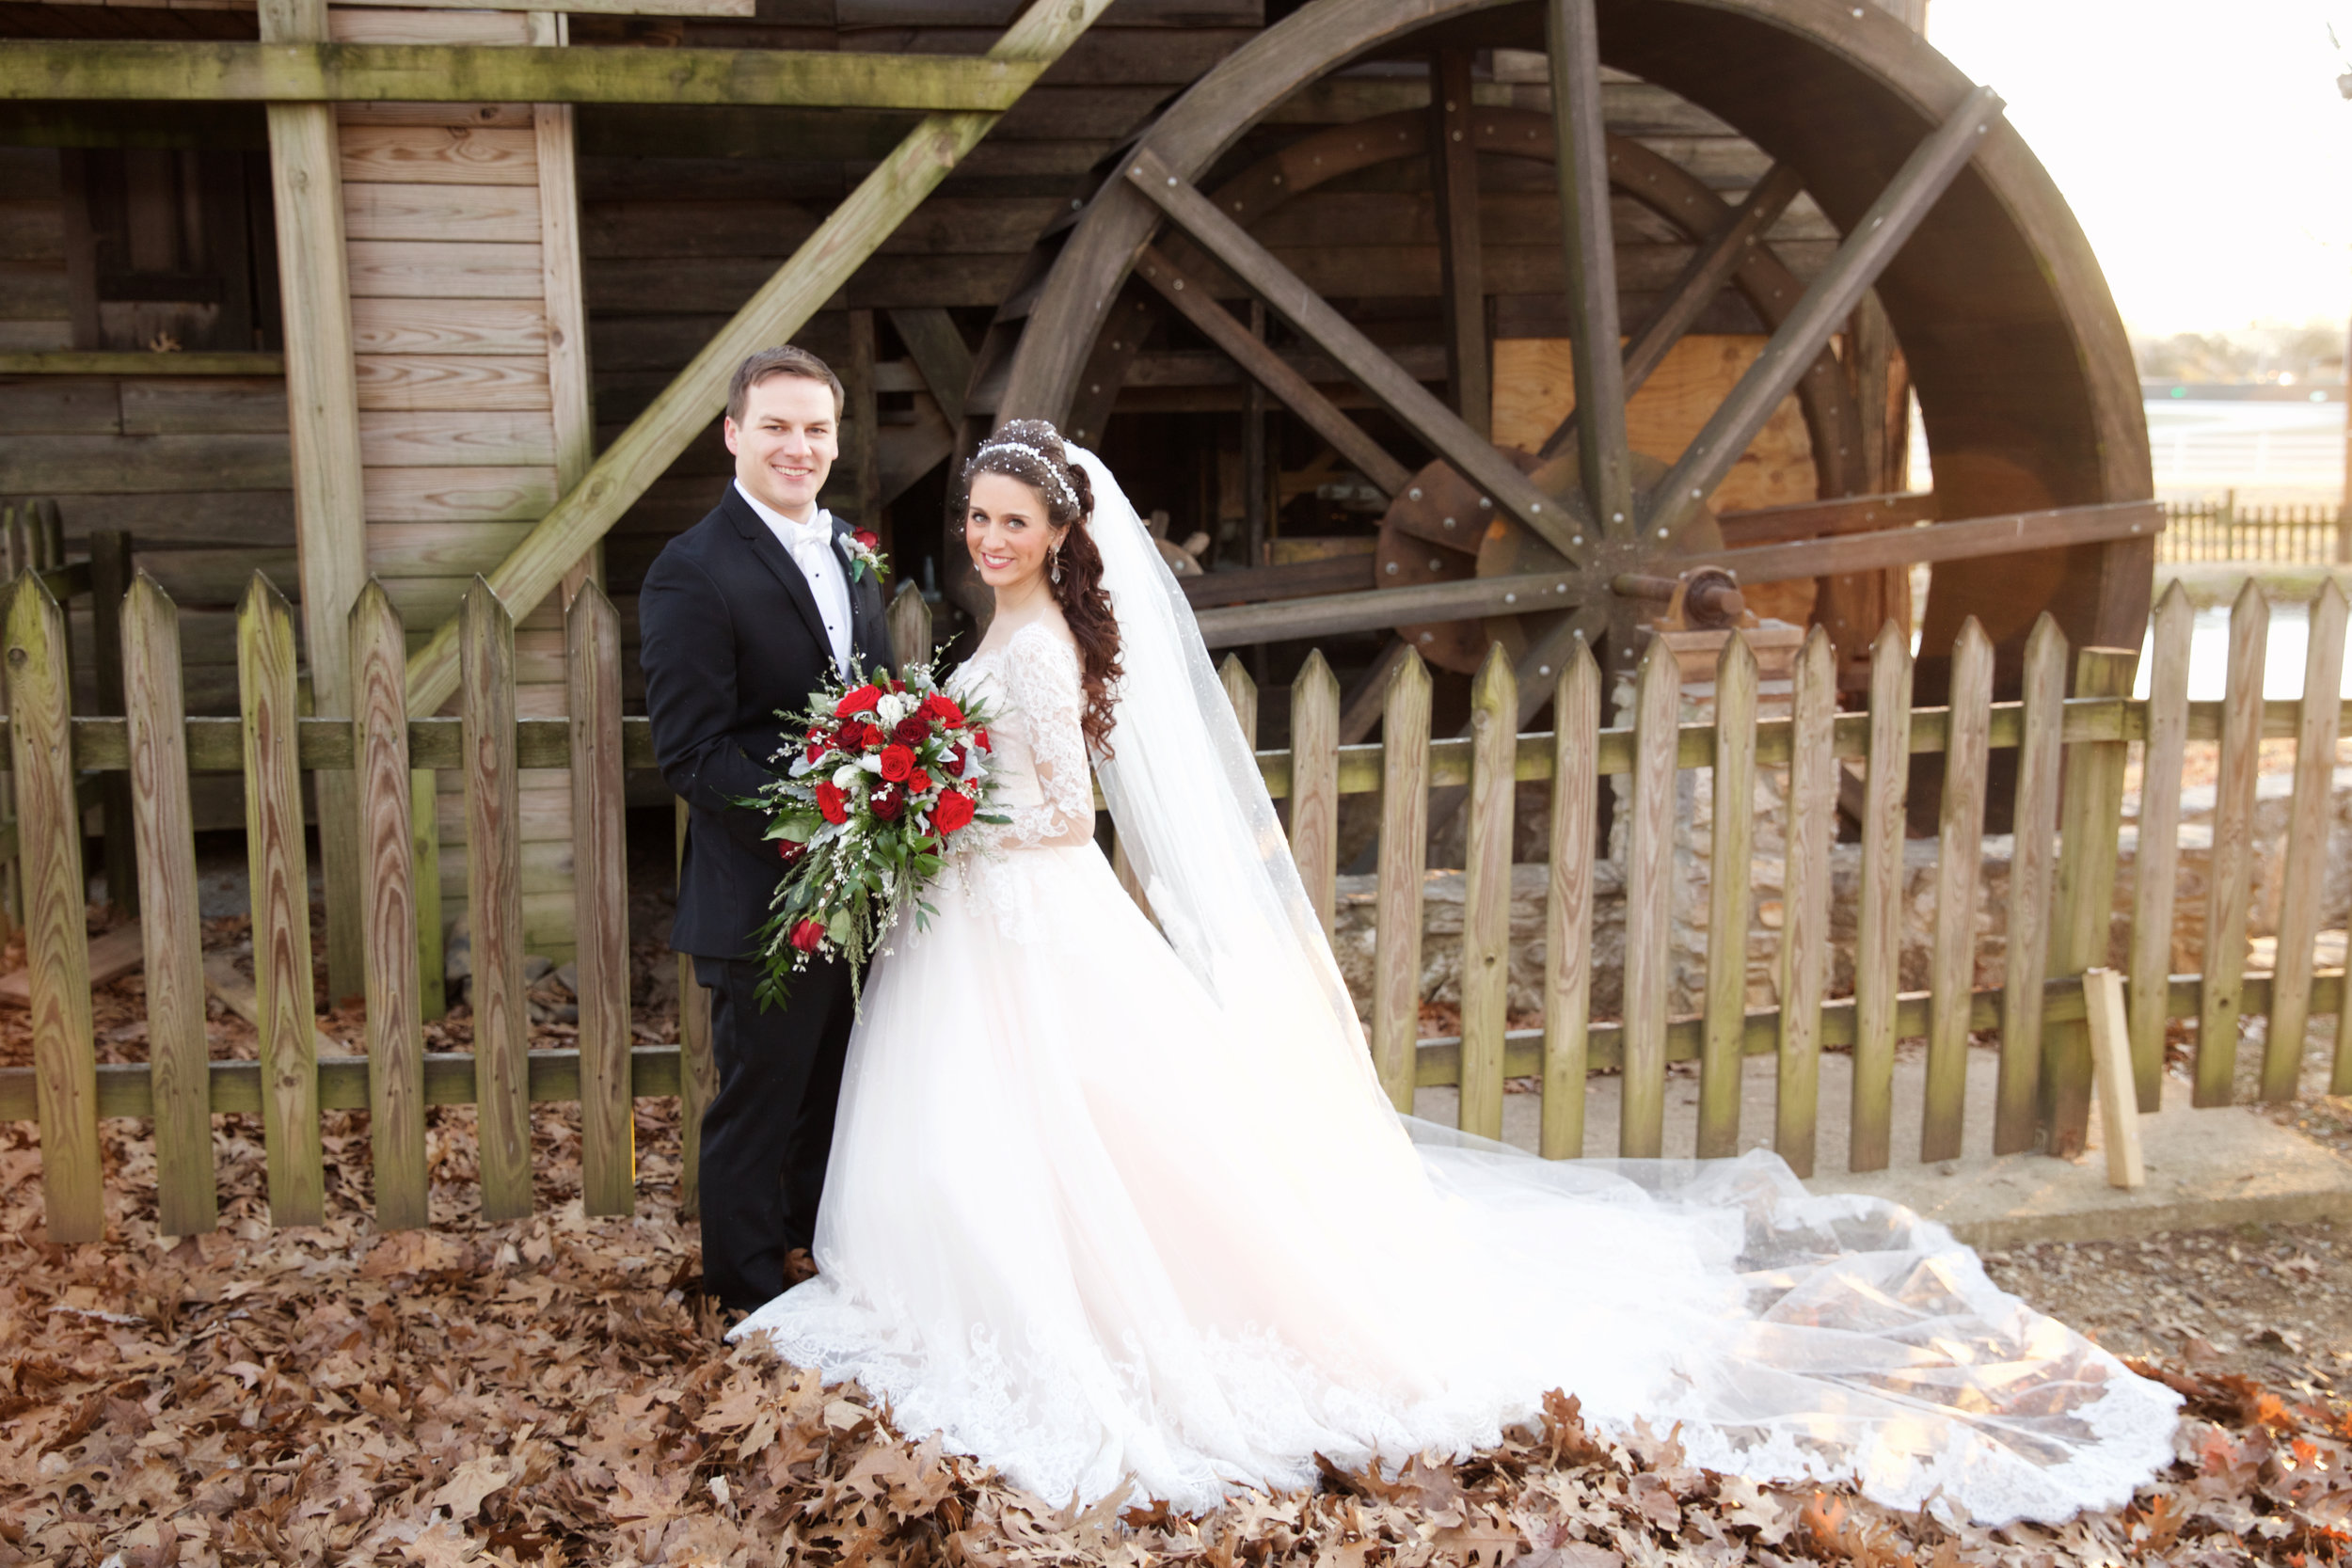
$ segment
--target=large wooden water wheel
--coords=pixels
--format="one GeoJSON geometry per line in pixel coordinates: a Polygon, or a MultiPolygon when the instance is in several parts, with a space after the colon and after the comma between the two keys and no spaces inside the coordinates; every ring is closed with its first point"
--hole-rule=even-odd
{"type": "Polygon", "coordinates": [[[1842,580],[1932,562],[1919,682],[1924,700],[1942,690],[1941,659],[1967,614],[1983,622],[2010,673],[2036,615],[2048,610],[2075,643],[2137,644],[2147,616],[2156,513],[2136,373],[2123,330],[2083,234],[1992,95],[1875,6],[1812,0],[1312,0],[1199,80],[1143,132],[1073,221],[1049,239],[982,352],[973,397],[977,419],[1042,416],[1097,440],[1156,317],[1181,318],[1388,499],[1369,588],[1236,605],[1202,613],[1212,641],[1228,645],[1391,627],[1436,664],[1467,670],[1498,640],[1517,656],[1531,714],[1573,638],[1596,641],[1622,666],[1672,583],[1701,568],[1726,571],[1743,587],[1797,579],[1842,580]],[[1380,345],[1363,300],[1324,297],[1255,235],[1290,202],[1376,166],[1421,161],[1436,198],[1451,403],[1380,345]],[[1549,166],[1558,194],[1562,320],[1572,363],[1574,412],[1534,442],[1499,447],[1485,429],[1491,351],[1476,192],[1495,159],[1549,166]],[[1628,399],[1729,289],[1770,335],[1680,451],[1640,451],[1629,437],[1628,399]],[[1880,495],[1863,453],[1866,423],[1836,342],[1866,305],[1892,328],[1918,398],[1934,475],[1933,495],[1880,495]],[[1604,66],[1664,88],[1726,122],[1773,161],[1736,204],[1665,156],[1607,131],[1601,108],[1604,66]],[[1431,110],[1376,115],[1253,152],[1245,134],[1319,79],[1385,61],[1428,61],[1431,110]],[[1807,504],[1716,513],[1718,487],[1790,396],[1801,405],[1817,494],[1807,504]],[[1624,329],[1613,203],[1682,238],[1688,261],[1624,329]],[[1553,113],[1474,103],[1470,61],[1488,48],[1545,53],[1553,113]],[[1253,298],[1377,406],[1386,436],[1353,417],[1226,302],[1253,298]],[[1802,192],[1840,236],[1834,254],[1804,285],[1773,253],[1767,231],[1802,192]]]}

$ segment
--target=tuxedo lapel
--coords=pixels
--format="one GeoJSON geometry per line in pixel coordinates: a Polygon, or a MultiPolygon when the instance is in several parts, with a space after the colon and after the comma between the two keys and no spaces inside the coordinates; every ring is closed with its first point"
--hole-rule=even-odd
{"type": "Polygon", "coordinates": [[[869,570],[861,570],[850,557],[851,525],[837,515],[834,517],[834,549],[845,574],[851,608],[853,649],[862,668],[890,663],[878,577],[869,570]]]}
{"type": "Polygon", "coordinates": [[[820,648],[826,650],[825,664],[830,672],[832,643],[806,578],[782,543],[730,483],[721,506],[754,555],[776,578],[820,648]]]}

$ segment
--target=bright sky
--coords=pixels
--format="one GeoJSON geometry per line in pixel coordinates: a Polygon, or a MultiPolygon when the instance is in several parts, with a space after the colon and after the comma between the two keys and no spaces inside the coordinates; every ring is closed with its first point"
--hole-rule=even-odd
{"type": "Polygon", "coordinates": [[[1963,69],[2004,96],[2010,119],[2047,167],[2092,242],[2127,325],[2143,333],[2228,329],[2261,321],[2344,320],[2352,311],[2352,102],[2342,97],[2333,78],[2352,66],[2328,40],[2328,26],[2352,50],[2352,0],[1930,0],[1929,40],[1963,69]]]}

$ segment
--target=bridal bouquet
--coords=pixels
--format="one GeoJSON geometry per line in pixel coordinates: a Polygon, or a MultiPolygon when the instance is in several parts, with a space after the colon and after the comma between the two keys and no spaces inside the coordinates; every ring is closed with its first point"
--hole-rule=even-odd
{"type": "Polygon", "coordinates": [[[840,956],[851,965],[853,991],[879,933],[911,908],[919,929],[934,911],[920,897],[954,837],[974,823],[1006,821],[983,811],[993,782],[986,712],[980,704],[965,708],[939,688],[929,663],[912,666],[901,680],[876,673],[857,685],[836,684],[814,693],[805,714],[784,716],[802,732],[799,743],[771,760],[787,766],[786,773],[743,805],[766,813],[786,870],[771,903],[772,916],[755,939],[765,973],[756,994],[763,1006],[785,1002],[791,980],[816,957],[840,956]]]}

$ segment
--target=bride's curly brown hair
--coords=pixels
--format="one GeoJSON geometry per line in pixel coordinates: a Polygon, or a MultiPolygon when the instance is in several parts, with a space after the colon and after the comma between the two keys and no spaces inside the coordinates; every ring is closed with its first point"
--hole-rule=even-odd
{"type": "Polygon", "coordinates": [[[961,475],[968,509],[969,486],[978,473],[995,473],[1021,481],[1038,494],[1052,526],[1067,528],[1058,546],[1059,582],[1049,581],[1049,590],[1061,610],[1079,652],[1085,702],[1081,729],[1089,750],[1104,759],[1112,755],[1108,736],[1114,722],[1115,687],[1121,674],[1119,631],[1108,594],[1102,585],[1104,563],[1089,530],[1095,501],[1087,471],[1070,462],[1061,436],[1049,421],[1017,419],[997,429],[967,462],[961,475]]]}

